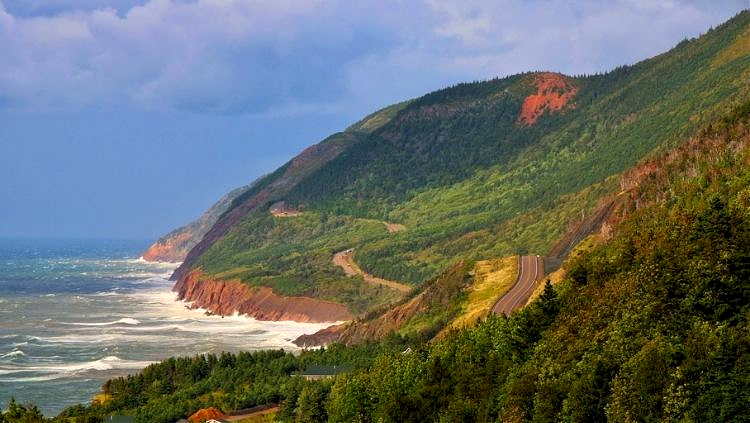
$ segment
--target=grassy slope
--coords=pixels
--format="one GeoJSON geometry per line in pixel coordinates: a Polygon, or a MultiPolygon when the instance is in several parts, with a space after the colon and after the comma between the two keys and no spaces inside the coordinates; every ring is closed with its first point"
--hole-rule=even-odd
{"type": "Polygon", "coordinates": [[[446,328],[460,328],[469,327],[486,318],[495,302],[511,288],[518,275],[518,256],[513,256],[501,259],[487,260],[476,262],[473,272],[473,282],[469,289],[465,300],[461,304],[461,312],[446,328]]]}
{"type": "Polygon", "coordinates": [[[684,42],[668,53],[608,74],[574,79],[580,89],[573,109],[542,117],[533,127],[519,127],[516,120],[522,99],[532,91],[533,75],[529,74],[450,88],[384,110],[350,129],[371,131],[359,135],[357,142],[304,180],[284,197],[291,204],[305,204],[310,215],[300,220],[272,220],[262,213],[253,214],[210,248],[196,263],[210,274],[230,275],[251,283],[270,286],[282,293],[312,295],[349,304],[356,312],[387,299],[346,277],[330,263],[330,256],[340,249],[356,247],[358,263],[370,274],[414,284],[433,277],[460,257],[477,260],[526,252],[543,253],[564,233],[570,221],[591,210],[602,195],[617,190],[615,175],[651,152],[673,146],[686,134],[710,120],[748,93],[747,85],[740,82],[750,74],[747,55],[737,54],[738,36],[746,35],[750,13],[745,13],[697,40],[684,42]],[[392,234],[351,216],[405,223],[407,230],[392,234]]]}

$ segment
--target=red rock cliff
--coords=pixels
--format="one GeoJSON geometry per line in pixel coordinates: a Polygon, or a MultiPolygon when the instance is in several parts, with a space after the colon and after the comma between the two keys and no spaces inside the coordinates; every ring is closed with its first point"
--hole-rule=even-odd
{"type": "Polygon", "coordinates": [[[251,287],[238,281],[220,281],[209,278],[199,271],[195,269],[178,281],[173,290],[177,292],[180,299],[190,302],[192,307],[203,308],[215,314],[222,315],[231,315],[236,312],[260,320],[270,320],[274,321],[285,320],[314,323],[344,321],[353,318],[346,307],[337,303],[305,297],[287,297],[276,294],[269,288],[263,287],[251,287]]]}

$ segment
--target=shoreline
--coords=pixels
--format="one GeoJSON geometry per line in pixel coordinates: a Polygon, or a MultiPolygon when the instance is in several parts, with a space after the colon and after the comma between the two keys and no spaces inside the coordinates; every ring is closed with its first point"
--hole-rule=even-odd
{"type": "Polygon", "coordinates": [[[237,280],[217,280],[205,275],[199,270],[193,270],[182,277],[175,283],[173,290],[178,294],[178,298],[187,302],[193,306],[205,309],[216,315],[227,316],[236,313],[254,318],[260,321],[291,321],[299,323],[333,324],[334,322],[351,320],[353,316],[344,305],[333,302],[308,297],[292,296],[287,297],[274,293],[271,288],[263,287],[252,287],[237,280]]]}
{"type": "Polygon", "coordinates": [[[107,379],[140,372],[149,365],[176,356],[193,356],[199,354],[282,349],[295,354],[302,350],[292,342],[300,335],[314,332],[335,323],[308,323],[291,320],[262,320],[239,313],[223,316],[211,315],[209,311],[182,300],[171,290],[175,282],[167,280],[174,264],[141,261],[138,256],[127,254],[108,257],[79,257],[66,255],[44,258],[29,258],[35,269],[49,268],[50,275],[39,277],[26,286],[26,291],[5,298],[0,307],[7,311],[23,305],[27,317],[0,328],[0,355],[9,353],[2,362],[3,378],[6,382],[0,384],[0,402],[7,402],[12,395],[21,403],[32,402],[40,405],[44,416],[53,417],[67,407],[90,402],[107,379]],[[59,274],[69,275],[62,283],[53,283],[59,274]]]}

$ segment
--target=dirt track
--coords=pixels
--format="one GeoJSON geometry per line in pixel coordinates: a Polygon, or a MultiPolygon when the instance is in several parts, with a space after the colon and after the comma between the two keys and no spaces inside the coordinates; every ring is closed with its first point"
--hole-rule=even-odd
{"type": "Polygon", "coordinates": [[[519,256],[519,273],[515,283],[508,292],[499,299],[492,308],[493,314],[502,314],[509,315],[515,310],[523,307],[536,286],[536,282],[540,280],[544,277],[544,266],[541,257],[537,256],[519,256]]]}
{"type": "Polygon", "coordinates": [[[333,259],[334,264],[342,268],[347,276],[361,275],[366,282],[385,286],[403,292],[407,292],[411,291],[412,287],[401,283],[376,277],[363,271],[353,260],[353,250],[350,249],[334,254],[333,259]]]}

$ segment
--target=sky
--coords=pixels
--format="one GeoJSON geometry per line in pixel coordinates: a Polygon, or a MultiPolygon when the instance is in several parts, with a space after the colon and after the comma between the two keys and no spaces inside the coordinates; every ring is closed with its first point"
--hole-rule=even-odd
{"type": "Polygon", "coordinates": [[[127,238],[152,239],[197,217],[223,194],[275,169],[302,150],[378,108],[457,83],[500,77],[524,71],[549,70],[574,75],[601,72],[661,53],[685,38],[696,37],[747,7],[747,0],[444,0],[9,0],[0,0],[0,237],[127,238]]]}

